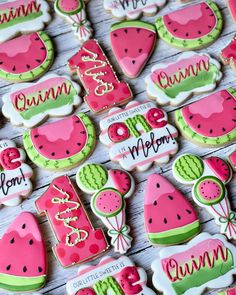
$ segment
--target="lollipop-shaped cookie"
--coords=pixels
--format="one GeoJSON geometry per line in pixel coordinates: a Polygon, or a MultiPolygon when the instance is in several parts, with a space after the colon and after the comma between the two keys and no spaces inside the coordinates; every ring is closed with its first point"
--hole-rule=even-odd
{"type": "Polygon", "coordinates": [[[111,243],[114,247],[116,252],[118,252],[122,254],[127,252],[131,245],[132,238],[128,235],[130,230],[129,226],[125,225],[125,198],[130,197],[134,190],[134,182],[130,174],[120,169],[112,169],[108,171],[103,166],[96,164],[85,164],[78,170],[76,178],[78,185],[82,191],[93,195],[91,202],[92,209],[95,215],[99,217],[108,229],[108,234],[111,238],[111,243]]]}
{"type": "Polygon", "coordinates": [[[211,157],[204,160],[194,155],[189,154],[185,154],[176,159],[173,165],[173,173],[175,178],[182,183],[187,184],[194,184],[192,192],[194,201],[200,206],[204,207],[213,215],[217,224],[220,225],[220,231],[226,235],[230,239],[236,239],[236,213],[231,210],[229,201],[227,195],[227,191],[224,185],[231,180],[232,174],[231,169],[227,163],[218,157],[211,157]]]}

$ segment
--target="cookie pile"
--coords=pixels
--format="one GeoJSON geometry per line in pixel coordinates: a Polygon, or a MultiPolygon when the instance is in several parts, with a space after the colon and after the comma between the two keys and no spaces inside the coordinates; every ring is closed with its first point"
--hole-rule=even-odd
{"type": "MultiPolygon", "coordinates": [[[[199,52],[217,41],[223,29],[223,15],[219,5],[210,0],[199,2],[182,0],[177,11],[172,9],[166,0],[103,0],[104,9],[119,21],[111,25],[109,36],[113,57],[124,76],[133,81],[143,73],[148,98],[141,101],[135,97],[129,83],[119,78],[99,40],[93,39],[93,28],[85,10],[89,0],[56,0],[50,4],[45,0],[5,0],[0,2],[0,78],[13,85],[2,97],[2,113],[14,127],[24,127],[22,138],[24,149],[20,148],[10,136],[0,140],[0,205],[4,207],[18,206],[22,201],[27,202],[33,191],[33,167],[58,174],[35,202],[36,211],[50,226],[55,238],[52,249],[59,264],[65,268],[80,265],[78,272],[72,279],[68,276],[65,292],[69,295],[103,295],[107,294],[128,295],[155,295],[154,288],[166,295],[201,295],[207,289],[223,289],[217,294],[236,295],[236,289],[226,289],[233,283],[236,272],[236,248],[232,241],[236,239],[236,213],[232,208],[228,185],[232,181],[236,167],[236,151],[234,145],[236,141],[236,90],[230,87],[214,91],[223,78],[222,63],[236,71],[236,39],[227,41],[218,58],[207,51],[199,52]],[[143,174],[147,179],[143,207],[146,236],[152,246],[163,246],[162,250],[157,250],[151,265],[153,286],[147,284],[147,275],[144,269],[134,264],[125,254],[130,253],[135,242],[132,236],[133,230],[128,224],[132,216],[126,217],[129,206],[129,199],[135,195],[135,173],[143,174]],[[52,10],[60,17],[67,21],[80,45],[76,53],[69,55],[67,74],[47,73],[53,64],[55,51],[52,39],[43,30],[51,20],[52,10]],[[167,62],[156,62],[146,74],[145,68],[154,51],[157,43],[166,42],[166,51],[169,46],[176,47],[178,56],[167,62]],[[201,214],[205,209],[210,213],[218,227],[219,233],[212,235],[201,231],[201,214]],[[96,147],[97,137],[103,146],[103,151],[117,167],[89,161],[96,147]],[[201,157],[201,149],[230,146],[234,147],[227,159],[215,156],[201,157]],[[172,181],[157,173],[148,172],[153,164],[163,167],[173,158],[172,181]],[[199,155],[182,152],[180,134],[188,141],[199,146],[199,155]],[[192,189],[192,202],[173,185],[177,181],[183,186],[190,185],[192,189]],[[175,108],[174,114],[175,122],[169,120],[169,114],[162,107],[168,105],[175,108]],[[139,20],[143,15],[152,16],[159,13],[154,23],[139,20]],[[92,214],[84,204],[81,191],[89,196],[92,214]],[[68,174],[76,167],[76,186],[68,174]],[[204,93],[205,97],[189,103],[188,99],[204,93]],[[103,255],[99,263],[91,265],[85,264],[103,255]],[[89,111],[77,110],[84,103],[89,111]],[[111,249],[118,255],[104,255],[111,249]],[[164,5],[169,13],[158,12],[164,5]]],[[[30,212],[22,212],[13,220],[0,241],[0,288],[5,292],[32,292],[42,289],[47,282],[48,268],[48,257],[44,239],[34,214],[30,212]]],[[[236,1],[227,0],[229,14],[236,22],[236,1]]]]}

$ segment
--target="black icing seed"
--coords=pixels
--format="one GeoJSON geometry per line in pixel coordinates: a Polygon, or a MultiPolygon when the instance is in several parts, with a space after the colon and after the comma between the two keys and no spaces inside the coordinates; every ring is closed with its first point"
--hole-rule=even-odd
{"type": "Polygon", "coordinates": [[[142,48],[140,48],[139,51],[140,54],[142,52],[142,48]]]}
{"type": "Polygon", "coordinates": [[[15,65],[12,70],[12,71],[16,71],[15,65]]]}
{"type": "Polygon", "coordinates": [[[70,151],[68,150],[66,150],[66,154],[70,154],[70,151]]]}
{"type": "Polygon", "coordinates": [[[128,51],[127,47],[125,50],[124,48],[125,53],[129,52],[128,51]]]}
{"type": "Polygon", "coordinates": [[[28,64],[26,64],[27,69],[30,69],[30,65],[28,64]]]}
{"type": "Polygon", "coordinates": [[[150,225],[152,222],[152,218],[150,218],[149,221],[150,225]]]}
{"type": "Polygon", "coordinates": [[[38,135],[34,135],[34,138],[38,138],[40,136],[38,135]]]}
{"type": "Polygon", "coordinates": [[[167,220],[168,219],[164,218],[164,223],[167,224],[167,220]]]}
{"type": "Polygon", "coordinates": [[[52,151],[51,156],[55,156],[55,152],[53,152],[52,151]]]}
{"type": "Polygon", "coordinates": [[[39,149],[42,149],[43,148],[42,144],[40,147],[39,145],[39,149]]]}
{"type": "Polygon", "coordinates": [[[198,34],[201,35],[203,33],[200,31],[198,31],[198,34]]]}
{"type": "Polygon", "coordinates": [[[211,135],[213,132],[213,130],[211,128],[210,131],[211,135]]]}
{"type": "Polygon", "coordinates": [[[171,200],[173,200],[173,196],[169,195],[168,194],[168,198],[171,200]]]}
{"type": "Polygon", "coordinates": [[[34,241],[32,239],[29,241],[29,245],[33,245],[34,241]]]}
{"type": "Polygon", "coordinates": [[[177,219],[180,220],[181,220],[181,217],[178,213],[177,215],[177,219]]]}
{"type": "Polygon", "coordinates": [[[44,50],[45,50],[45,47],[42,47],[39,49],[44,50]]]}
{"type": "Polygon", "coordinates": [[[140,28],[137,28],[137,32],[139,33],[140,32],[140,28]]]}
{"type": "Polygon", "coordinates": [[[35,40],[38,41],[41,39],[38,37],[36,37],[35,40]]]}
{"type": "Polygon", "coordinates": [[[112,35],[115,37],[117,37],[117,34],[115,33],[112,35]]]}
{"type": "Polygon", "coordinates": [[[132,60],[132,63],[135,64],[135,60],[132,60]]]}
{"type": "Polygon", "coordinates": [[[156,185],[157,188],[160,188],[160,184],[158,182],[156,185]]]}
{"type": "Polygon", "coordinates": [[[23,224],[22,227],[22,229],[25,229],[26,228],[26,224],[23,224]]]}
{"type": "Polygon", "coordinates": [[[12,265],[7,265],[6,270],[10,270],[11,266],[12,265]]]}
{"type": "Polygon", "coordinates": [[[199,124],[198,123],[197,128],[200,128],[202,126],[199,124]]]}
{"type": "Polygon", "coordinates": [[[188,209],[186,209],[187,213],[189,214],[193,213],[188,209]]]}
{"type": "Polygon", "coordinates": [[[124,31],[127,35],[128,31],[126,28],[124,31]]]}
{"type": "Polygon", "coordinates": [[[227,130],[223,127],[222,130],[224,132],[227,130]]]}
{"type": "Polygon", "coordinates": [[[13,237],[10,241],[10,242],[12,245],[15,241],[13,237]]]}
{"type": "Polygon", "coordinates": [[[155,200],[153,204],[154,204],[155,207],[157,205],[157,201],[155,200]]]}
{"type": "Polygon", "coordinates": [[[193,115],[192,115],[189,117],[190,121],[193,117],[193,115]]]}
{"type": "Polygon", "coordinates": [[[27,272],[27,267],[25,265],[23,268],[23,272],[27,272]]]}
{"type": "Polygon", "coordinates": [[[41,269],[43,268],[39,266],[38,268],[38,272],[40,272],[41,273],[43,269],[41,269]]]}
{"type": "Polygon", "coordinates": [[[78,146],[81,146],[81,143],[77,143],[78,146]]]}
{"type": "Polygon", "coordinates": [[[41,63],[41,60],[40,59],[36,59],[36,62],[41,63]]]}
{"type": "Polygon", "coordinates": [[[0,61],[0,65],[4,64],[2,63],[4,62],[0,61]]]}

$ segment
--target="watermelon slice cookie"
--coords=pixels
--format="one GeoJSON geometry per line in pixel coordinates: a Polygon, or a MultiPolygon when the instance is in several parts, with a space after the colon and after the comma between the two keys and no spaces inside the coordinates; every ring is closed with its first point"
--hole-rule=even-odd
{"type": "Polygon", "coordinates": [[[38,127],[26,132],[23,136],[23,140],[25,148],[30,159],[38,166],[50,170],[62,170],[71,168],[76,166],[87,158],[92,152],[96,142],[94,126],[88,116],[83,113],[79,113],[79,114],[51,123],[38,127]]]}
{"type": "Polygon", "coordinates": [[[14,292],[24,292],[37,290],[43,287],[46,281],[47,271],[47,267],[46,250],[39,227],[33,214],[27,212],[23,212],[18,216],[10,226],[0,241],[0,288],[14,292]]]}
{"type": "Polygon", "coordinates": [[[146,64],[152,53],[156,43],[156,39],[157,39],[155,26],[146,22],[140,21],[124,21],[112,25],[110,32],[110,37],[112,49],[117,61],[125,75],[131,78],[135,78],[139,75],[146,64]]]}
{"type": "Polygon", "coordinates": [[[0,45],[0,78],[4,79],[11,82],[15,82],[32,81],[38,78],[44,74],[50,67],[53,61],[54,57],[54,52],[52,43],[49,37],[43,31],[39,32],[21,36],[6,42],[0,45]]]}
{"type": "Polygon", "coordinates": [[[184,137],[185,137],[193,142],[202,146],[208,146],[213,147],[226,145],[236,139],[236,93],[234,89],[230,88],[228,89],[219,91],[180,109],[175,112],[176,123],[184,137]]]}
{"type": "Polygon", "coordinates": [[[194,50],[209,46],[211,44],[216,41],[220,34],[222,30],[223,23],[223,19],[220,11],[218,7],[214,2],[210,1],[206,1],[177,10],[157,19],[156,24],[157,29],[160,37],[162,39],[170,45],[179,48],[183,50],[194,50]]]}
{"type": "Polygon", "coordinates": [[[173,245],[182,243],[192,238],[200,232],[200,222],[194,209],[184,196],[170,183],[163,177],[157,174],[153,174],[148,177],[144,205],[144,214],[146,230],[150,242],[155,245],[173,245]]]}
{"type": "Polygon", "coordinates": [[[126,171],[119,169],[110,169],[109,171],[100,164],[84,164],[78,171],[76,177],[77,184],[82,191],[93,195],[91,201],[91,208],[95,215],[101,219],[108,229],[108,233],[112,240],[111,242],[114,247],[116,252],[123,254],[131,247],[132,238],[128,235],[130,228],[125,223],[125,208],[126,206],[125,199],[131,196],[134,191],[134,181],[131,175],[126,171]]]}

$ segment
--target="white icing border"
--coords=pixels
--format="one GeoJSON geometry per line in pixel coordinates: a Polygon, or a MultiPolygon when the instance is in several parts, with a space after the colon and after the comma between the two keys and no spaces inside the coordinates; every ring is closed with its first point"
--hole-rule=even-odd
{"type": "Polygon", "coordinates": [[[191,51],[189,52],[185,52],[181,54],[175,62],[169,63],[164,63],[158,64],[152,67],[151,72],[145,79],[146,87],[148,95],[153,99],[157,101],[158,104],[163,105],[169,104],[173,106],[176,106],[182,103],[189,98],[195,94],[209,92],[215,89],[217,85],[217,83],[221,80],[223,75],[221,71],[220,72],[221,67],[220,63],[215,59],[214,59],[209,55],[205,53],[198,53],[191,51]],[[212,83],[198,88],[194,88],[190,91],[184,91],[180,92],[175,98],[171,98],[163,91],[158,87],[156,85],[151,78],[152,73],[157,70],[161,69],[165,70],[167,67],[178,64],[181,60],[190,58],[195,56],[207,56],[209,59],[209,63],[215,65],[218,70],[217,75],[213,79],[212,83]]]}
{"type": "MultiPolygon", "coordinates": [[[[42,11],[42,15],[36,19],[35,19],[17,24],[4,29],[0,29],[0,43],[4,42],[11,39],[15,37],[20,33],[31,33],[42,30],[44,28],[44,24],[45,24],[49,23],[51,19],[51,15],[49,13],[50,8],[47,2],[43,0],[35,0],[38,2],[37,3],[41,4],[40,11],[42,11]]],[[[14,2],[17,0],[9,0],[11,1],[6,1],[9,2],[14,2]]]]}
{"type": "Polygon", "coordinates": [[[16,84],[12,86],[11,91],[3,96],[2,99],[3,101],[2,112],[5,117],[9,119],[14,126],[23,126],[28,128],[32,128],[47,120],[48,117],[61,117],[66,116],[72,113],[73,109],[80,104],[81,104],[82,100],[79,94],[81,91],[81,87],[76,83],[71,80],[69,76],[65,75],[48,74],[36,82],[32,83],[26,83],[16,84]],[[43,113],[38,114],[34,116],[28,120],[24,119],[15,108],[13,105],[10,97],[12,93],[24,89],[29,88],[45,81],[52,78],[63,78],[70,81],[75,90],[77,94],[74,97],[73,103],[69,105],[65,105],[58,108],[51,109],[43,113]]]}
{"type": "Polygon", "coordinates": [[[188,250],[199,243],[207,239],[217,239],[223,242],[223,243],[231,252],[233,256],[234,262],[235,267],[224,275],[213,280],[209,281],[204,284],[200,286],[189,289],[181,295],[200,295],[207,288],[212,288],[212,289],[228,287],[234,280],[232,275],[236,274],[236,247],[228,242],[224,236],[219,234],[211,235],[205,232],[200,234],[192,240],[186,245],[169,247],[160,251],[159,253],[159,257],[152,263],[151,267],[154,273],[152,279],[154,285],[157,290],[162,291],[166,295],[176,295],[176,293],[170,282],[165,274],[161,265],[161,260],[169,256],[183,252],[188,250]]]}

